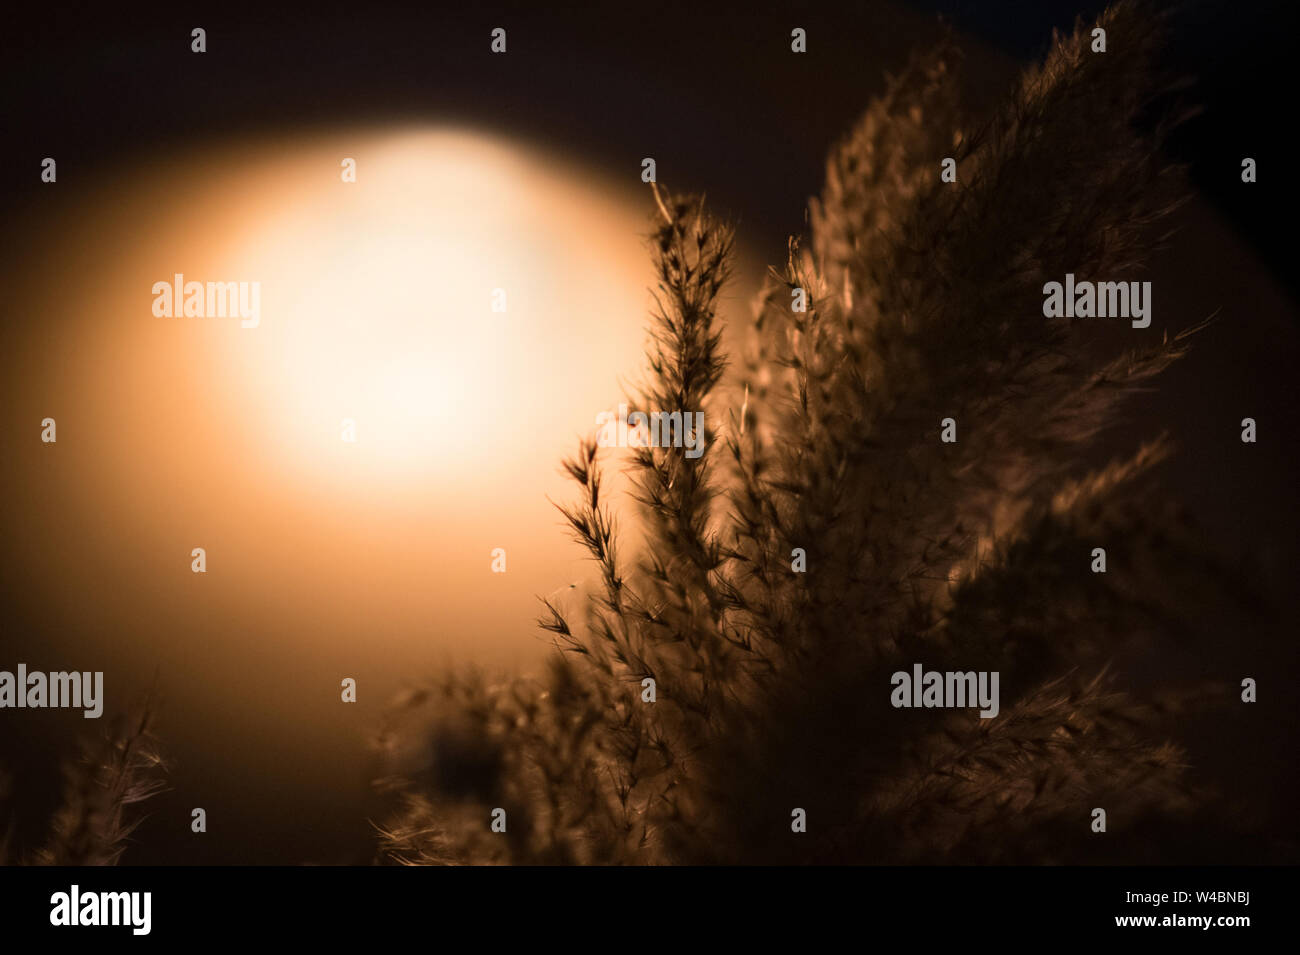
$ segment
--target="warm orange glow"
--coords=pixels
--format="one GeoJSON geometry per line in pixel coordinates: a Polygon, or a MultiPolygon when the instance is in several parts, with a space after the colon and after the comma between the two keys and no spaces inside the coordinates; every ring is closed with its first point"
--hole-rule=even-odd
{"type": "MultiPolygon", "coordinates": [[[[545,497],[568,497],[557,463],[639,370],[651,274],[643,243],[649,205],[634,181],[622,186],[543,153],[467,131],[346,132],[324,138],[243,145],[137,170],[37,243],[49,272],[27,275],[20,294],[41,304],[23,347],[30,380],[14,392],[23,415],[58,419],[59,444],[21,446],[34,505],[15,544],[29,555],[33,587],[62,580],[76,592],[51,599],[51,639],[81,650],[112,633],[111,657],[146,683],[160,661],[163,686],[183,709],[237,681],[266,681],[270,698],[299,691],[324,703],[344,673],[365,675],[370,704],[443,658],[531,658],[544,646],[533,627],[536,597],[583,575],[585,568],[545,497]],[[178,273],[197,281],[260,281],[260,324],[245,329],[237,318],[155,316],[150,288],[178,273]],[[189,552],[206,547],[209,573],[191,574],[189,552]],[[508,573],[490,573],[493,547],[507,548],[508,573]],[[344,156],[357,159],[357,183],[339,180],[344,156]],[[357,443],[341,440],[341,419],[356,419],[357,443]],[[506,290],[506,312],[491,311],[494,288],[506,290]]],[[[308,723],[338,710],[286,705],[285,716],[308,723]]],[[[242,714],[205,715],[209,725],[242,714]]]]}
{"type": "Polygon", "coordinates": [[[463,130],[359,130],[319,137],[236,144],[122,170],[97,197],[81,194],[30,240],[30,259],[10,265],[9,295],[34,320],[10,335],[11,358],[24,377],[9,382],[13,419],[31,422],[30,440],[11,440],[12,549],[24,558],[12,588],[30,593],[44,652],[31,666],[105,671],[107,707],[121,708],[158,673],[170,750],[221,773],[223,765],[266,788],[337,789],[339,761],[352,761],[393,691],[452,659],[528,667],[548,646],[534,625],[538,600],[590,572],[547,499],[572,497],[558,463],[641,375],[652,271],[643,239],[653,206],[633,171],[621,183],[534,149],[463,130]],[[180,273],[194,282],[261,282],[260,323],[245,329],[239,319],[153,315],[151,287],[180,273]],[[41,444],[39,423],[47,414],[58,420],[58,444],[41,444]],[[339,704],[339,680],[358,680],[357,706],[339,704]],[[194,547],[207,548],[207,574],[190,573],[194,547]],[[357,183],[339,179],[344,156],[357,159],[357,183]],[[495,547],[508,551],[507,573],[490,572],[495,547]],[[340,440],[343,418],[356,421],[357,442],[340,440]],[[491,311],[495,288],[506,290],[507,311],[491,311]]]}

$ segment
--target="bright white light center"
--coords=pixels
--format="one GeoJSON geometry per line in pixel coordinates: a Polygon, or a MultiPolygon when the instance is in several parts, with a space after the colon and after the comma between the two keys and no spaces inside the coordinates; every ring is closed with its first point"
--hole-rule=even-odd
{"type": "Polygon", "coordinates": [[[340,182],[337,160],[315,154],[314,176],[300,170],[263,222],[254,224],[232,254],[231,276],[262,281],[261,326],[227,336],[236,375],[261,391],[272,439],[314,471],[413,477],[434,472],[471,477],[473,461],[509,468],[537,448],[540,435],[523,432],[529,422],[563,424],[542,446],[555,450],[578,429],[589,428],[620,372],[638,358],[649,265],[639,235],[646,227],[635,204],[586,190],[581,176],[558,174],[543,156],[529,158],[490,139],[461,132],[404,133],[357,147],[357,183],[340,182]],[[345,419],[355,422],[356,443],[343,441],[345,419]]]}

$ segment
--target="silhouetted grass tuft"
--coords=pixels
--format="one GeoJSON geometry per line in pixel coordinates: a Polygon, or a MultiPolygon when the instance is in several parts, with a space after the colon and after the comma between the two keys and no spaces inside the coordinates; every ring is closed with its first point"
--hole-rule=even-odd
{"type": "MultiPolygon", "coordinates": [[[[153,703],[147,699],[133,714],[116,719],[101,737],[83,740],[81,758],[65,766],[64,798],[51,820],[50,833],[44,845],[25,859],[13,859],[10,826],[0,840],[0,864],[23,863],[37,865],[70,866],[117,865],[128,844],[132,833],[141,820],[132,815],[137,806],[163,790],[161,775],[165,768],[152,727],[153,703]]],[[[9,778],[0,773],[0,804],[9,792],[9,778]]]]}
{"type": "Polygon", "coordinates": [[[394,862],[656,863],[1144,861],[1198,820],[1181,749],[1167,740],[1185,707],[1214,699],[1215,688],[1162,685],[1140,696],[1121,663],[1135,647],[1177,643],[1201,626],[1185,594],[1230,596],[1188,529],[1148,502],[1152,469],[1172,450],[1160,439],[1094,473],[1081,462],[1128,397],[1187,352],[1188,332],[1099,359],[1071,324],[1042,317],[1042,285],[1069,272],[1101,280],[1133,280],[1153,242],[1152,227],[1184,199],[1180,176],[1159,153],[1167,123],[1143,135],[1134,122],[1164,90],[1150,67],[1160,39],[1158,16],[1127,1],[1101,14],[1110,52],[1092,55],[1088,27],[1056,39],[1044,64],[1028,70],[999,109],[981,124],[962,117],[955,100],[956,51],[950,41],[912,62],[831,154],[807,249],[792,238],[785,267],[774,272],[755,320],[753,356],[737,374],[740,408],[718,412],[724,365],[715,310],[730,268],[731,232],[708,215],[701,200],[654,191],[659,214],[651,245],[660,281],[642,410],[705,410],[713,425],[707,453],[693,460],[674,448],[638,448],[631,464],[646,546],[630,555],[604,488],[597,443],[587,440],[564,465],[577,497],[560,511],[602,580],[580,619],[548,600],[540,622],[560,651],[542,678],[491,683],[455,677],[419,696],[428,708],[425,770],[388,779],[402,806],[381,832],[381,855],[394,862]],[[930,670],[999,671],[1001,714],[983,721],[974,710],[894,709],[889,676],[918,662],[930,670]],[[1092,574],[1089,551],[1101,543],[1120,572],[1092,574]],[[1092,808],[1107,809],[1110,837],[1089,839],[1092,808]],[[958,184],[939,181],[942,157],[958,159],[958,184]],[[488,830],[491,809],[507,810],[507,832],[488,830]],[[939,441],[940,421],[957,420],[957,443],[939,441]],[[791,832],[792,809],[807,811],[808,832],[791,832]],[[791,311],[793,289],[808,292],[808,312],[791,311]],[[806,551],[807,573],[792,571],[793,549],[806,551]]]}

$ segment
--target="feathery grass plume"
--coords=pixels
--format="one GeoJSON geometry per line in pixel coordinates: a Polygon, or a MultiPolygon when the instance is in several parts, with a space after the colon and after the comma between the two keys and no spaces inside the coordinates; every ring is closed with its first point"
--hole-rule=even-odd
{"type": "MultiPolygon", "coordinates": [[[[1181,709],[1214,697],[1210,688],[1162,686],[1141,696],[1122,668],[1135,651],[1185,641],[1199,626],[1185,594],[1249,603],[1199,551],[1193,534],[1147,504],[1154,469],[1172,450],[1160,438],[1102,470],[1086,474],[1084,455],[1129,397],[1186,352],[1190,330],[1117,356],[1097,356],[1074,325],[1042,317],[1042,283],[1065,272],[1129,278],[1153,246],[1153,226],[1183,199],[1178,173],[1158,152],[1167,123],[1141,134],[1134,123],[1164,89],[1153,73],[1160,18],[1138,3],[1120,2],[1101,15],[1111,51],[1093,56],[1085,26],[1056,39],[1044,64],[1027,70],[1004,103],[981,124],[960,116],[951,79],[959,61],[950,41],[911,62],[830,156],[824,193],[812,206],[810,252],[792,238],[785,268],[773,274],[754,324],[755,348],[739,379],[745,396],[724,434],[694,460],[673,448],[638,448],[631,464],[647,543],[631,558],[603,486],[597,443],[587,440],[564,466],[580,494],[560,511],[596,565],[603,583],[580,620],[546,600],[541,624],[562,652],[543,679],[442,686],[426,750],[434,771],[396,780],[405,805],[381,832],[383,855],[397,862],[1038,862],[1145,859],[1194,811],[1180,747],[1166,740],[1181,709]],[[892,707],[890,675],[917,662],[929,669],[1000,672],[1001,714],[981,720],[974,711],[892,707]],[[1102,539],[1126,568],[1125,574],[1090,574],[1088,553],[1102,539]],[[1100,805],[1123,839],[1088,839],[1091,810],[1100,805]],[[508,807],[508,835],[487,833],[488,807],[508,807]],[[940,420],[951,416],[961,428],[957,443],[939,441],[940,420]],[[940,182],[940,159],[958,159],[959,184],[940,182]],[[807,811],[808,832],[791,832],[792,809],[807,811]],[[791,311],[793,289],[806,290],[808,311],[791,311]],[[806,573],[792,571],[793,549],[806,551],[806,573]],[[653,705],[640,696],[645,677],[658,685],[653,705]]],[[[660,286],[642,408],[713,409],[725,366],[716,323],[717,296],[729,272],[731,233],[704,213],[703,202],[654,191],[660,219],[652,242],[660,286]]]]}
{"type": "Polygon", "coordinates": [[[160,776],[164,766],[152,727],[153,716],[152,703],[147,700],[135,713],[119,718],[101,738],[84,742],[81,760],[65,767],[65,799],[53,818],[48,843],[34,854],[33,864],[63,866],[117,865],[140,819],[130,817],[133,809],[165,788],[160,776]]]}
{"type": "MultiPolygon", "coordinates": [[[[563,467],[582,492],[577,504],[559,507],[573,535],[599,567],[601,585],[578,632],[557,605],[545,599],[542,624],[562,651],[541,683],[520,679],[492,686],[480,677],[454,675],[408,699],[406,707],[433,707],[420,749],[428,770],[380,780],[381,787],[398,791],[402,807],[393,821],[379,827],[382,856],[392,862],[508,861],[518,863],[665,861],[661,831],[686,822],[681,801],[690,799],[685,768],[690,753],[737,678],[731,656],[742,651],[727,640],[720,622],[726,600],[713,581],[722,557],[708,526],[713,490],[705,456],[693,461],[672,448],[643,448],[633,458],[652,556],[635,568],[635,588],[616,546],[616,524],[603,491],[596,441],[589,439],[563,467]],[[642,680],[671,679],[675,691],[663,706],[642,703],[642,680]],[[488,832],[489,811],[507,809],[505,838],[488,832]],[[473,771],[450,752],[475,754],[473,771]]],[[[649,408],[702,409],[723,371],[716,317],[717,297],[727,277],[732,234],[705,214],[702,200],[656,195],[662,217],[651,241],[658,265],[660,294],[651,364],[653,379],[640,403],[649,408]]],[[[386,731],[379,744],[389,754],[406,744],[386,731]]]]}
{"type": "Polygon", "coordinates": [[[477,673],[447,675],[432,691],[419,691],[393,710],[378,742],[400,772],[378,781],[380,789],[395,793],[402,807],[391,822],[378,826],[383,861],[401,864],[514,863],[557,864],[601,861],[614,847],[601,844],[598,856],[592,853],[592,843],[611,840],[616,824],[607,783],[597,774],[602,760],[594,729],[614,702],[599,696],[601,685],[576,682],[566,660],[555,661],[545,686],[523,678],[493,684],[477,673]],[[492,833],[488,826],[490,811],[504,808],[507,825],[504,834],[492,833]],[[415,734],[400,726],[414,716],[424,727],[415,734]]]}

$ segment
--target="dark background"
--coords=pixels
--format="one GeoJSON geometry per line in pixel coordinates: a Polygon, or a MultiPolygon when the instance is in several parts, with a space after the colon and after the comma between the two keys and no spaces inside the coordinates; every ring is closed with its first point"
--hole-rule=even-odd
{"type": "MultiPolygon", "coordinates": [[[[0,43],[0,109],[7,131],[0,178],[1,252],[8,260],[23,256],[25,216],[39,216],[41,157],[58,158],[59,202],[73,202],[108,169],[201,142],[286,127],[413,119],[465,121],[572,151],[637,177],[642,156],[655,155],[660,180],[671,187],[707,191],[712,205],[739,221],[749,243],[773,262],[782,258],[788,233],[804,231],[806,200],[820,189],[825,154],[912,50],[938,37],[940,15],[955,28],[966,56],[963,92],[975,109],[1001,96],[1019,66],[1045,53],[1052,33],[1099,12],[1101,3],[915,1],[908,3],[792,4],[483,4],[467,7],[318,3],[297,11],[222,4],[86,11],[27,6],[7,14],[0,43]],[[789,33],[795,25],[808,30],[809,54],[790,56],[789,33]],[[489,31],[499,25],[508,30],[508,55],[489,54],[489,31]],[[207,29],[208,53],[192,55],[189,34],[195,25],[207,29]]],[[[1181,3],[1172,14],[1169,71],[1196,79],[1186,96],[1204,110],[1177,133],[1169,148],[1188,167],[1201,200],[1182,220],[1185,233],[1163,275],[1178,280],[1185,325],[1225,308],[1224,325],[1146,410],[1168,422],[1191,459],[1166,475],[1171,497],[1188,502],[1222,552],[1261,559],[1277,593],[1285,591],[1297,557],[1295,522],[1295,337],[1297,281],[1289,238],[1293,207],[1287,150],[1294,114],[1291,5],[1216,1],[1181,3]],[[1197,434],[1235,429],[1243,405],[1275,416],[1249,470],[1233,463],[1197,434]],[[1258,159],[1260,183],[1242,186],[1239,162],[1248,155],[1258,159]]],[[[189,840],[188,812],[203,784],[201,767],[181,764],[139,834],[128,863],[366,861],[372,844],[367,824],[350,804],[322,811],[316,844],[289,842],[268,825],[189,840]],[[159,814],[187,822],[162,827],[159,814]]],[[[1224,723],[1199,726],[1199,765],[1217,777],[1245,777],[1273,808],[1289,806],[1295,785],[1294,707],[1275,682],[1269,689],[1276,735],[1260,739],[1224,723]]],[[[0,761],[15,775],[18,826],[39,828],[58,794],[60,750],[39,737],[16,734],[8,714],[0,714],[0,761]]],[[[1263,673],[1294,664],[1294,648],[1271,637],[1224,632],[1243,672],[1263,673]]],[[[14,664],[3,646],[16,621],[34,618],[24,595],[1,583],[0,667],[14,664]]],[[[1142,423],[1117,437],[1116,448],[1130,449],[1152,429],[1142,423]]],[[[78,716],[48,724],[63,733],[81,728],[78,716]]],[[[23,559],[4,546],[4,567],[23,559]]],[[[5,306],[4,323],[26,319],[5,306]]]]}
{"type": "MultiPolygon", "coordinates": [[[[905,3],[733,3],[409,5],[329,3],[271,8],[218,4],[133,5],[100,11],[22,7],[4,25],[1,101],[10,143],[0,195],[7,204],[29,198],[40,183],[29,174],[31,150],[59,157],[60,183],[69,186],[115,156],[148,153],[199,138],[268,128],[369,119],[436,117],[483,122],[635,168],[653,148],[664,181],[678,188],[705,189],[727,210],[780,244],[802,224],[805,198],[819,188],[825,153],[880,86],[882,71],[899,69],[912,49],[936,35],[940,16],[957,29],[973,68],[968,94],[975,102],[1002,93],[1011,66],[1043,55],[1053,29],[1069,30],[1077,16],[1092,19],[1106,4],[1063,0],[915,0],[905,3]],[[795,24],[809,31],[809,54],[789,56],[789,31],[795,24]],[[495,25],[508,28],[509,54],[493,57],[487,34],[495,25]],[[191,55],[188,36],[195,25],[208,30],[208,53],[191,55]]],[[[1189,163],[1197,186],[1294,289],[1286,242],[1274,242],[1275,225],[1291,206],[1282,144],[1291,133],[1293,6],[1285,3],[1193,0],[1172,6],[1168,69],[1197,80],[1189,97],[1205,110],[1172,143],[1176,156],[1189,163]],[[1234,174],[1244,154],[1261,160],[1261,181],[1246,195],[1234,174]]]]}

